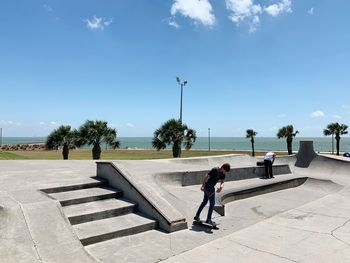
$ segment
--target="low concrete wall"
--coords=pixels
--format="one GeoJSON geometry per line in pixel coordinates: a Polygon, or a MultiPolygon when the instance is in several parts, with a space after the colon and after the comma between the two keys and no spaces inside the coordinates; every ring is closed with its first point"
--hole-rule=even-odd
{"type": "MultiPolygon", "coordinates": [[[[193,171],[179,172],[158,174],[157,177],[158,180],[166,181],[170,184],[175,183],[181,183],[182,186],[198,185],[201,184],[204,177],[210,170],[202,170],[200,171],[193,171]]],[[[258,166],[254,167],[231,168],[230,172],[226,173],[226,177],[225,181],[232,181],[263,177],[265,173],[264,167],[258,166]]],[[[273,165],[273,174],[275,175],[286,174],[290,174],[291,172],[289,165],[273,165]]]]}
{"type": "Polygon", "coordinates": [[[172,232],[183,229],[187,229],[187,223],[185,218],[176,221],[172,221],[164,214],[152,203],[137,185],[132,179],[124,175],[116,166],[111,163],[107,162],[97,162],[97,176],[104,179],[108,180],[109,185],[113,187],[122,191],[124,196],[131,201],[138,205],[138,210],[147,216],[157,220],[161,229],[168,232],[172,232]]]}
{"type": "Polygon", "coordinates": [[[273,192],[287,189],[297,187],[305,183],[308,177],[300,177],[302,178],[297,178],[284,181],[261,185],[241,190],[229,192],[225,192],[218,195],[218,204],[214,206],[214,210],[222,216],[226,215],[225,214],[225,204],[238,200],[264,194],[273,192]]]}

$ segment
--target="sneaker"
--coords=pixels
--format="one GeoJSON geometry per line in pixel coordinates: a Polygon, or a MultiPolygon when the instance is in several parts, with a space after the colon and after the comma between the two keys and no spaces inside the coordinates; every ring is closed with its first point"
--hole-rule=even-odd
{"type": "Polygon", "coordinates": [[[194,217],[194,221],[199,222],[200,222],[200,218],[196,216],[194,217]]]}

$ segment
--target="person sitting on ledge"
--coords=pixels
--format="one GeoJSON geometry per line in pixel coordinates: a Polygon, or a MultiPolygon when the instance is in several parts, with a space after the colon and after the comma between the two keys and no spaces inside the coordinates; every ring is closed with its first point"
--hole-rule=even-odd
{"type": "Polygon", "coordinates": [[[198,209],[193,221],[200,222],[200,215],[203,209],[206,205],[208,201],[210,202],[207,216],[206,223],[211,225],[213,226],[217,225],[212,220],[212,215],[215,203],[215,186],[220,179],[220,186],[216,191],[218,194],[223,189],[225,177],[225,173],[230,171],[230,164],[226,163],[219,167],[221,168],[217,167],[213,168],[204,178],[201,187],[201,191],[205,192],[204,193],[204,197],[202,202],[198,209]]]}
{"type": "Polygon", "coordinates": [[[265,177],[268,179],[274,178],[272,171],[272,166],[275,160],[276,154],[273,152],[267,152],[264,157],[265,173],[265,177]]]}

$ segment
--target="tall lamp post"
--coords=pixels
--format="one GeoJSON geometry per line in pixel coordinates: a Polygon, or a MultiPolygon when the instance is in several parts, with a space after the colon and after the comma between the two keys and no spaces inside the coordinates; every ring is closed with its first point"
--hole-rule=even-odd
{"type": "Polygon", "coordinates": [[[210,142],[210,128],[208,128],[208,148],[209,152],[211,148],[210,145],[211,147],[210,142]]]}
{"type": "Polygon", "coordinates": [[[180,81],[182,80],[178,77],[176,77],[176,79],[178,83],[181,87],[181,91],[180,106],[180,121],[182,124],[182,104],[183,92],[183,88],[187,83],[186,79],[185,81],[180,81]]]}

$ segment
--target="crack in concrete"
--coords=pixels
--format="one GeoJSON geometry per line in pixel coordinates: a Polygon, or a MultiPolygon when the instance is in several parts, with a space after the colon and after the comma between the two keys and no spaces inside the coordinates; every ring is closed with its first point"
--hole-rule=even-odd
{"type": "MultiPolygon", "coordinates": [[[[327,235],[331,236],[344,244],[348,246],[350,246],[350,244],[338,237],[334,235],[334,232],[339,229],[343,227],[350,222],[350,219],[347,220],[347,221],[342,224],[342,225],[337,227],[330,232],[331,233],[325,232],[321,232],[310,230],[308,230],[300,228],[288,226],[282,225],[272,222],[269,223],[271,224],[282,227],[295,230],[317,234],[323,235],[327,235]]],[[[336,216],[335,218],[337,218],[336,216]]]]}
{"type": "Polygon", "coordinates": [[[30,230],[29,225],[27,221],[27,219],[24,212],[23,207],[20,203],[19,206],[21,210],[21,212],[23,216],[26,226],[28,230],[28,232],[33,243],[34,249],[36,253],[37,258],[39,262],[43,262],[43,261],[38,250],[37,244],[36,243],[34,239],[30,230]]]}
{"type": "MultiPolygon", "coordinates": [[[[181,251],[177,254],[173,251],[172,245],[172,241],[171,234],[169,234],[170,250],[172,254],[171,256],[168,256],[163,259],[157,259],[159,260],[155,262],[158,263],[166,260],[178,255],[183,254],[196,248],[198,248],[196,247],[191,248],[181,251]]],[[[200,246],[197,247],[199,247],[202,246],[201,244],[200,246]]]]}
{"type": "Polygon", "coordinates": [[[16,202],[19,207],[25,223],[31,240],[32,240],[34,248],[35,254],[39,262],[43,262],[43,261],[38,250],[38,248],[36,242],[35,242],[31,232],[29,226],[27,219],[25,215],[23,207],[21,203],[7,192],[5,192],[6,195],[15,202],[16,202]]]}
{"type": "Polygon", "coordinates": [[[335,236],[334,232],[338,230],[339,229],[343,228],[344,226],[350,222],[350,219],[349,219],[340,226],[336,228],[331,231],[331,236],[332,236],[341,242],[348,246],[350,246],[350,244],[346,242],[340,238],[336,236],[335,236]]]}
{"type": "Polygon", "coordinates": [[[169,234],[169,240],[170,244],[169,242],[170,246],[170,250],[172,254],[172,256],[175,256],[176,255],[174,251],[173,252],[172,241],[172,236],[173,235],[169,234]]]}
{"type": "MultiPolygon", "coordinates": [[[[239,245],[255,251],[267,254],[278,257],[279,258],[284,259],[291,262],[295,262],[298,263],[298,261],[282,256],[274,253],[259,249],[252,247],[249,246],[241,243],[237,241],[232,240],[228,240],[230,241],[239,245]]],[[[225,239],[227,240],[229,239],[225,239]]]]}

